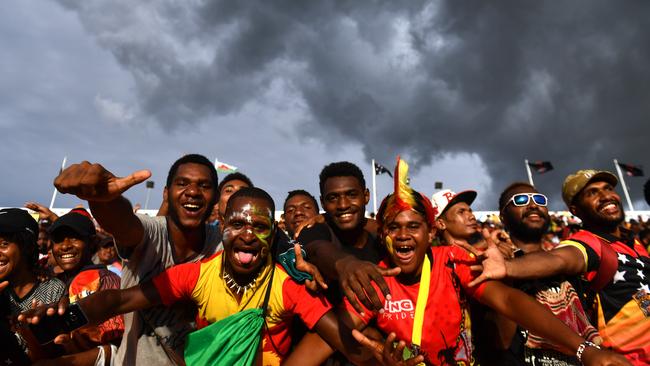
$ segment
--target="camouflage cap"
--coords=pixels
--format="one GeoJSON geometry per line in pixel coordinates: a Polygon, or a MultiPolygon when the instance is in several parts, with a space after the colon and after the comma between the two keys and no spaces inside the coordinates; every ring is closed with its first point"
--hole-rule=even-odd
{"type": "Polygon", "coordinates": [[[567,207],[571,205],[575,197],[590,183],[594,181],[604,181],[616,186],[618,182],[617,176],[607,171],[599,171],[591,169],[581,170],[566,177],[562,187],[562,196],[567,207]]]}

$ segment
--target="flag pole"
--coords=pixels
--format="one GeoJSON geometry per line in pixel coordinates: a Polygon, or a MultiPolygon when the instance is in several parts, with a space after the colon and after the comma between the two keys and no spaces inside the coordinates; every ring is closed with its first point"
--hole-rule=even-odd
{"type": "MultiPolygon", "coordinates": [[[[54,207],[54,203],[56,198],[57,192],[56,186],[53,191],[53,192],[49,208],[51,211],[54,207]]],[[[64,156],[59,174],[64,170],[67,159],[67,156],[64,156]]]]}
{"type": "Polygon", "coordinates": [[[634,210],[631,199],[629,195],[625,181],[617,159],[613,159],[614,164],[616,169],[626,198],[630,211],[630,213],[634,212],[634,210]]]}
{"type": "Polygon", "coordinates": [[[532,173],[529,164],[529,162],[526,158],[525,160],[525,164],[529,181],[530,185],[534,187],[534,181],[533,183],[532,173]]]}
{"type": "Polygon", "coordinates": [[[371,170],[372,172],[372,178],[373,198],[373,213],[376,215],[377,210],[376,207],[377,196],[376,191],[376,177],[375,164],[375,160],[373,159],[371,160],[372,166],[371,170]]]}
{"type": "Polygon", "coordinates": [[[146,197],[144,206],[144,210],[147,210],[150,197],[150,193],[152,189],[148,188],[146,188],[146,197]]]}

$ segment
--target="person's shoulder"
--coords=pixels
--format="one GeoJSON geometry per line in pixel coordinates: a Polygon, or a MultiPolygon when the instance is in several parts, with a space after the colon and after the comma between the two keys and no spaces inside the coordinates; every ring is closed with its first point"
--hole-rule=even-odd
{"type": "Polygon", "coordinates": [[[143,222],[152,223],[166,224],[166,216],[152,216],[145,214],[139,213],[135,214],[138,219],[143,222]]]}
{"type": "Polygon", "coordinates": [[[296,281],[285,269],[282,265],[281,263],[275,262],[273,264],[274,267],[273,278],[274,281],[279,281],[283,283],[290,281],[294,282],[295,284],[302,285],[296,281]]]}
{"type": "Polygon", "coordinates": [[[195,262],[187,262],[180,265],[208,266],[221,266],[222,260],[222,256],[224,252],[223,250],[220,250],[195,262]]]}
{"type": "Polygon", "coordinates": [[[143,237],[143,241],[146,241],[148,236],[149,237],[152,235],[162,234],[166,235],[167,225],[166,216],[150,216],[145,214],[135,213],[136,217],[140,220],[145,232],[145,236],[143,237]]]}

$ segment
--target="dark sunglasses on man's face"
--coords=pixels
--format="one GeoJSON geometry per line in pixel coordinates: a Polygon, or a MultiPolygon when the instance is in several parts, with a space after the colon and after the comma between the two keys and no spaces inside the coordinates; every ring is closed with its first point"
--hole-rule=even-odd
{"type": "Polygon", "coordinates": [[[538,193],[520,193],[512,196],[509,201],[513,203],[517,207],[525,206],[529,204],[531,198],[536,205],[541,206],[547,206],[547,198],[545,195],[538,193]]]}

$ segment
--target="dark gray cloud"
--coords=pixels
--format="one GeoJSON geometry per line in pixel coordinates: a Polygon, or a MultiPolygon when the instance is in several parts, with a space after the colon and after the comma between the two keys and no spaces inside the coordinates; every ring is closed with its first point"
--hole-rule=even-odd
{"type": "MultiPolygon", "coordinates": [[[[395,1],[273,1],[140,2],[127,0],[111,2],[58,0],[60,4],[77,15],[86,30],[131,76],[133,100],[98,99],[106,115],[127,125],[157,123],[173,135],[196,126],[238,116],[252,106],[280,102],[275,107],[301,112],[287,127],[295,132],[282,131],[281,123],[265,114],[257,116],[267,128],[303,141],[317,141],[334,157],[345,144],[360,145],[368,162],[372,157],[389,164],[399,152],[408,155],[416,171],[453,154],[476,154],[486,166],[492,191],[482,192],[481,209],[493,209],[499,190],[512,180],[526,180],[523,160],[551,160],[557,170],[534,177],[540,189],[559,199],[559,189],[564,176],[575,169],[593,167],[613,170],[612,158],[650,167],[647,149],[650,109],[650,72],[646,65],[650,55],[650,3],[638,1],[617,3],[603,1],[545,2],[395,1]]],[[[642,178],[629,178],[633,198],[641,197],[642,178]]],[[[246,128],[228,128],[232,141],[240,139],[246,128]]],[[[467,174],[460,165],[456,175],[467,174]]]]}

